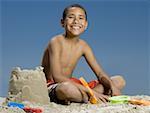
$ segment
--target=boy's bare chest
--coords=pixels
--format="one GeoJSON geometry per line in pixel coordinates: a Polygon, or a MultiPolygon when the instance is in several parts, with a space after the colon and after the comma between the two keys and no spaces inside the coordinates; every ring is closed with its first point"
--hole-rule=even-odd
{"type": "Polygon", "coordinates": [[[71,47],[73,48],[65,46],[64,48],[63,46],[60,56],[60,60],[63,67],[69,67],[67,66],[74,67],[82,55],[82,53],[81,48],[80,50],[78,46],[76,47],[71,47]]]}

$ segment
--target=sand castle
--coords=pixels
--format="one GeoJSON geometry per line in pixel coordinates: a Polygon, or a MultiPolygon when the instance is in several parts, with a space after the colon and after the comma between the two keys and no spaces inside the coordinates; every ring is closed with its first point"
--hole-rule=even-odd
{"type": "Polygon", "coordinates": [[[9,88],[7,101],[13,101],[17,102],[28,101],[38,103],[45,104],[49,103],[49,99],[47,87],[45,75],[43,71],[43,67],[38,67],[34,70],[26,70],[28,69],[21,70],[21,68],[19,67],[17,67],[12,70],[10,79],[9,84],[9,88]]]}

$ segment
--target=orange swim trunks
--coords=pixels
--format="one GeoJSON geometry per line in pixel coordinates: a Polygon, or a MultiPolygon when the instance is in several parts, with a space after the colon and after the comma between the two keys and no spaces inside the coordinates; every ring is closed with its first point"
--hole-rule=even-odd
{"type": "MultiPolygon", "coordinates": [[[[99,83],[98,80],[93,80],[88,83],[88,84],[91,89],[95,88],[99,83]]],[[[79,84],[82,84],[79,79],[75,78],[71,77],[73,78],[70,78],[70,80],[75,82],[79,84]]],[[[54,81],[52,81],[48,80],[47,83],[48,86],[52,85],[53,83],[54,85],[54,81]]]]}

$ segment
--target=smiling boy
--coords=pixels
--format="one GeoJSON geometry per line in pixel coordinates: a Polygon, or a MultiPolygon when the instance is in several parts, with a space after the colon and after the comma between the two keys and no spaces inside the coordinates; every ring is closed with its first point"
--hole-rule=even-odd
{"type": "Polygon", "coordinates": [[[90,47],[86,42],[79,37],[86,29],[88,25],[87,16],[87,14],[85,10],[82,6],[77,4],[73,4],[65,8],[64,12],[63,13],[63,17],[61,20],[61,24],[65,31],[64,34],[61,34],[54,37],[52,39],[45,50],[42,61],[42,65],[44,68],[44,72],[49,85],[48,90],[49,88],[49,94],[51,101],[58,103],[71,102],[88,102],[89,98],[89,92],[85,87],[81,85],[79,80],[72,78],[72,74],[79,59],[83,56],[86,60],[88,64],[91,68],[95,74],[97,78],[93,83],[91,88],[96,96],[99,100],[104,102],[108,99],[106,95],[119,95],[121,94],[120,90],[124,87],[125,83],[124,79],[120,76],[109,78],[109,76],[104,72],[99,64],[98,64],[90,47]]]}

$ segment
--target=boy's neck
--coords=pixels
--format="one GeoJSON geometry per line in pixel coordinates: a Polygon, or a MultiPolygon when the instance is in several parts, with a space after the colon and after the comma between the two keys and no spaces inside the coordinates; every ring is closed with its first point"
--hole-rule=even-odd
{"type": "Polygon", "coordinates": [[[64,38],[71,41],[78,41],[79,40],[79,36],[71,36],[65,33],[64,35],[63,33],[64,38]]]}

